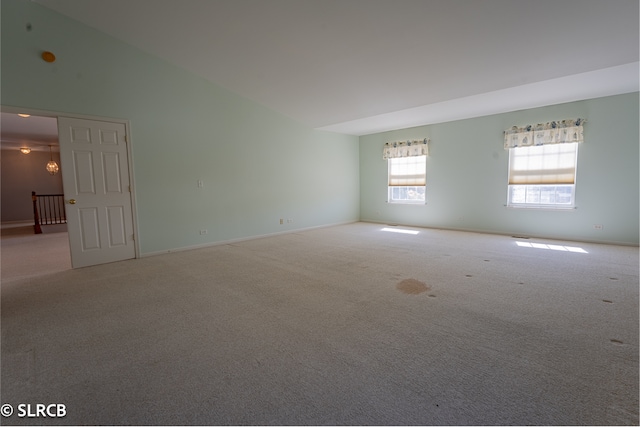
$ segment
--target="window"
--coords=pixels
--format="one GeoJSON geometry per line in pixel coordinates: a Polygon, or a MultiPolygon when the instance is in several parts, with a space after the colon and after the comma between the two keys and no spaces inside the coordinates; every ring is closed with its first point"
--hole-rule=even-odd
{"type": "Polygon", "coordinates": [[[583,125],[587,120],[578,118],[521,127],[514,126],[504,132],[504,148],[509,150],[508,206],[513,207],[538,208],[575,208],[575,188],[578,145],[584,141],[583,125]]]}
{"type": "Polygon", "coordinates": [[[388,203],[422,204],[425,204],[426,182],[426,155],[419,155],[421,156],[388,158],[388,203]]]}
{"type": "Polygon", "coordinates": [[[571,208],[575,207],[575,183],[578,142],[531,146],[509,148],[509,169],[508,206],[515,207],[530,207],[571,208]]]}
{"type": "Polygon", "coordinates": [[[387,160],[388,168],[388,202],[402,204],[425,204],[426,182],[426,159],[428,152],[429,139],[425,138],[421,140],[412,140],[385,143],[383,150],[383,160],[387,160]]]}

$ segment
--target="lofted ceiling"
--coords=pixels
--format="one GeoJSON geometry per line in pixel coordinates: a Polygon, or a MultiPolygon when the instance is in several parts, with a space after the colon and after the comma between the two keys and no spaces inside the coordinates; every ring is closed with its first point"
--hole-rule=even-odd
{"type": "Polygon", "coordinates": [[[35,0],[39,3],[190,71],[232,91],[315,128],[358,135],[634,91],[638,91],[639,29],[638,0],[184,0],[35,0]]]}

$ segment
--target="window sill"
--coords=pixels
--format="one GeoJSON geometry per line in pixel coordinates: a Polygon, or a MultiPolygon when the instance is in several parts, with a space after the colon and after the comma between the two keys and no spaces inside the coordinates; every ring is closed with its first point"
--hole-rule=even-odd
{"type": "Polygon", "coordinates": [[[425,206],[426,204],[426,202],[420,201],[422,202],[418,202],[398,201],[386,201],[386,203],[393,205],[398,205],[417,206],[425,206]]]}
{"type": "Polygon", "coordinates": [[[538,206],[516,205],[504,205],[507,209],[522,210],[536,210],[559,211],[573,211],[578,208],[575,206],[566,206],[568,207],[560,206],[556,206],[544,205],[538,206]]]}

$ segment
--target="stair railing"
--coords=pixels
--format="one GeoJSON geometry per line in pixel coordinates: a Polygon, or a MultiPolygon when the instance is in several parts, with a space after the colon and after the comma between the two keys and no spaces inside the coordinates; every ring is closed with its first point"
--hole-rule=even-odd
{"type": "Polygon", "coordinates": [[[64,194],[45,194],[37,195],[35,191],[32,191],[32,197],[34,217],[34,230],[35,234],[41,234],[42,232],[41,225],[62,224],[66,224],[67,223],[64,199],[64,194]]]}

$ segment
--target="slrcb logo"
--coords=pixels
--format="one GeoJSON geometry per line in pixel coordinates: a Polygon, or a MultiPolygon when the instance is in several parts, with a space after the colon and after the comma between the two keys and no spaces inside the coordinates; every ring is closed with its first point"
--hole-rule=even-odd
{"type": "Polygon", "coordinates": [[[18,417],[39,418],[58,418],[66,416],[66,406],[63,404],[54,404],[44,405],[46,404],[19,404],[17,407],[17,413],[18,417]]]}

